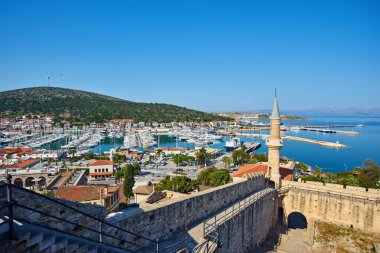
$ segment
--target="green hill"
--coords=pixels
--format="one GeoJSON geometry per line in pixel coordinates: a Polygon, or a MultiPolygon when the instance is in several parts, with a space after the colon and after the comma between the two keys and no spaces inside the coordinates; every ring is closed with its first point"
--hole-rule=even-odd
{"type": "Polygon", "coordinates": [[[0,92],[0,117],[18,116],[29,113],[34,114],[42,114],[54,116],[60,120],[66,120],[72,122],[76,122],[89,123],[94,121],[101,122],[112,119],[130,118],[137,122],[141,121],[148,122],[198,121],[229,120],[232,119],[216,115],[173,105],[158,103],[138,103],[90,92],[54,87],[34,87],[0,92]]]}

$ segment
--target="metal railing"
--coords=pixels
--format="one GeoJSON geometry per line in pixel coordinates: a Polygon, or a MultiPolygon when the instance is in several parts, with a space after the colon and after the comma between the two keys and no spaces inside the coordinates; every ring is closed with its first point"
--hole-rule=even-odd
{"type": "Polygon", "coordinates": [[[213,217],[205,221],[203,231],[205,236],[207,236],[210,232],[211,231],[215,229],[226,221],[230,219],[245,209],[250,206],[258,200],[269,193],[275,191],[275,189],[269,188],[268,188],[254,194],[249,197],[242,200],[235,204],[230,207],[225,208],[220,214],[213,217]],[[219,216],[221,217],[216,217],[219,216]]]}
{"type": "MultiPolygon", "coordinates": [[[[14,232],[14,220],[39,226],[59,232],[82,238],[86,240],[94,242],[98,244],[101,252],[104,245],[118,249],[120,250],[133,251],[133,250],[120,246],[124,244],[138,248],[143,248],[146,250],[153,252],[171,252],[167,250],[172,248],[183,242],[183,241],[168,246],[163,249],[160,249],[160,243],[159,239],[154,240],[137,234],[117,226],[104,220],[86,213],[80,210],[55,199],[14,185],[10,183],[10,179],[7,179],[8,183],[0,184],[0,189],[6,186],[6,195],[7,197],[5,205],[0,206],[0,210],[8,208],[7,214],[8,219],[3,221],[2,224],[9,223],[8,238],[12,241],[14,232]],[[87,218],[95,221],[99,224],[97,228],[85,226],[83,225],[55,215],[47,213],[35,207],[28,206],[20,203],[14,198],[13,194],[15,190],[34,195],[54,203],[62,207],[69,209],[74,212],[82,215],[87,218]],[[96,240],[80,235],[73,234],[63,230],[54,227],[47,224],[42,225],[23,217],[18,217],[14,211],[15,207],[27,210],[45,217],[49,217],[55,220],[75,226],[75,229],[83,229],[98,235],[98,239],[96,240]],[[116,230],[117,234],[134,236],[133,241],[142,240],[145,243],[138,244],[132,241],[120,238],[103,231],[106,226],[116,230]],[[103,241],[105,237],[118,241],[118,246],[103,241]]],[[[185,243],[187,247],[187,236],[186,234],[185,243]]]]}
{"type": "Polygon", "coordinates": [[[267,188],[248,197],[236,203],[231,206],[224,209],[217,215],[203,222],[203,233],[206,240],[200,244],[195,247],[192,251],[192,253],[207,253],[214,252],[216,248],[220,247],[218,227],[244,210],[269,193],[276,191],[276,190],[272,188],[267,188]]]}

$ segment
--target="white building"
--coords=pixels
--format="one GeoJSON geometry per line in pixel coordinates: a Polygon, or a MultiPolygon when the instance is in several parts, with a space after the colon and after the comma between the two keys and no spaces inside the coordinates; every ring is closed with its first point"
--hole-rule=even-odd
{"type": "Polygon", "coordinates": [[[113,174],[113,162],[108,160],[95,160],[89,164],[89,172],[90,180],[101,179],[103,179],[111,177],[113,174]]]}

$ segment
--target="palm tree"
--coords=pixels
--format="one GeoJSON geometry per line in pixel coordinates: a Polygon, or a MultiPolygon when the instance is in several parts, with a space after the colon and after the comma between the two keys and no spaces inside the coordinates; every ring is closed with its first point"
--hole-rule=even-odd
{"type": "Polygon", "coordinates": [[[230,165],[233,161],[233,159],[229,156],[224,156],[222,159],[222,160],[225,164],[225,168],[226,166],[229,171],[230,169],[230,165]]]}
{"type": "Polygon", "coordinates": [[[206,159],[210,158],[211,156],[211,154],[207,153],[206,149],[202,147],[195,155],[196,155],[196,159],[198,164],[201,165],[201,166],[206,164],[206,159]]]}

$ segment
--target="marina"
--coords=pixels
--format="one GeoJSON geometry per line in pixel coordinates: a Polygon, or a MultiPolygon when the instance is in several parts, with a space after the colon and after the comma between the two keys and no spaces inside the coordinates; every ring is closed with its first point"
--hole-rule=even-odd
{"type": "MultiPolygon", "coordinates": [[[[22,133],[14,131],[2,131],[1,139],[3,147],[28,147],[38,150],[54,150],[64,152],[68,155],[79,155],[90,151],[100,154],[122,146],[142,150],[164,147],[180,147],[193,149],[197,147],[203,147],[220,149],[225,152],[229,152],[249,143],[257,142],[261,144],[254,152],[268,152],[264,147],[265,140],[269,133],[266,120],[255,123],[258,127],[246,127],[242,129],[233,125],[220,128],[202,126],[192,127],[169,127],[153,128],[149,127],[137,128],[126,125],[120,126],[114,125],[84,127],[50,129],[43,132],[22,133]]],[[[380,150],[378,137],[375,133],[379,133],[379,118],[364,119],[349,118],[350,124],[341,123],[347,119],[340,117],[336,118],[326,117],[322,121],[317,117],[307,121],[293,120],[283,120],[287,130],[281,132],[282,138],[287,142],[282,153],[289,158],[298,158],[309,164],[317,164],[329,170],[341,170],[344,164],[349,167],[358,166],[367,159],[378,159],[376,152],[370,153],[374,150],[380,150]],[[331,127],[355,127],[350,131],[338,130],[331,127]],[[325,159],[318,159],[322,153],[325,159]]]]}

